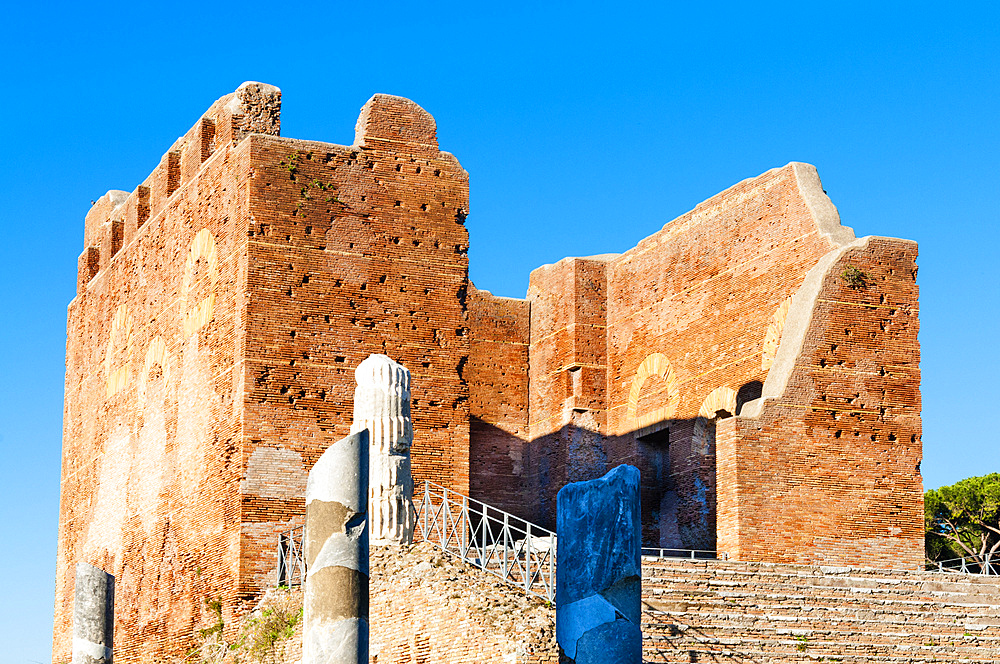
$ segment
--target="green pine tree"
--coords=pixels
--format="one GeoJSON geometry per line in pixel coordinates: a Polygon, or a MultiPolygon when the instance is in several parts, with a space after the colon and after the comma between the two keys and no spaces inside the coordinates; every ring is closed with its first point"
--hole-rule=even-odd
{"type": "Polygon", "coordinates": [[[926,555],[929,561],[935,562],[969,556],[984,563],[991,554],[995,562],[1000,548],[1000,473],[993,473],[985,476],[968,478],[951,485],[927,491],[924,498],[926,555]]]}

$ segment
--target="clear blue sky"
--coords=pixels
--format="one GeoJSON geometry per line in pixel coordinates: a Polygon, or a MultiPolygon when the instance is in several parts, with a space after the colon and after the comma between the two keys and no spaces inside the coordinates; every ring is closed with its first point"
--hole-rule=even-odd
{"type": "Polygon", "coordinates": [[[0,371],[0,566],[8,578],[0,612],[2,659],[19,664],[49,661],[58,498],[66,306],[73,296],[84,218],[91,202],[109,189],[133,190],[212,101],[249,79],[272,83],[284,90],[282,135],[348,144],[360,106],[376,91],[410,97],[436,116],[442,148],[454,153],[471,175],[471,273],[476,285],[502,295],[524,296],[530,269],[566,256],[623,251],[704,199],[739,181],[793,160],[814,163],[844,222],[858,232],[919,240],[925,485],[929,488],[1000,469],[996,428],[1000,273],[996,242],[1000,219],[1000,12],[996,3],[666,3],[548,4],[544,9],[504,3],[483,10],[478,3],[257,3],[6,3],[0,29],[5,94],[0,110],[5,145],[0,160],[0,371]]]}

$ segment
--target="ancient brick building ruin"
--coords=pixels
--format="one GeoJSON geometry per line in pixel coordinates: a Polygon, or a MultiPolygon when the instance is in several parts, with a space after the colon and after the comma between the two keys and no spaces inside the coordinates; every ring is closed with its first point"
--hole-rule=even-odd
{"type": "Polygon", "coordinates": [[[69,305],[64,438],[53,659],[69,659],[74,563],[88,561],[117,577],[116,658],[126,662],[181,650],[207,615],[206,598],[219,599],[226,617],[240,610],[274,579],[276,534],[302,522],[307,471],[330,443],[348,435],[352,415],[353,369],[371,353],[386,353],[413,372],[414,479],[432,480],[546,526],[553,523],[556,491],[567,482],[592,478],[625,461],[642,470],[644,540],[647,545],[722,550],[739,560],[914,567],[923,560],[918,323],[915,242],[879,237],[856,239],[824,193],[814,167],[796,162],[744,181],[701,204],[623,254],[566,259],[533,271],[526,299],[503,298],[476,289],[468,279],[468,175],[452,155],[438,149],[434,119],[410,100],[377,94],[362,109],[352,147],[279,137],[280,90],[251,82],[214,103],[133,192],[110,191],[87,214],[76,297],[69,305]]]}
{"type": "Polygon", "coordinates": [[[826,196],[813,166],[794,163],[742,182],[696,207],[623,254],[567,259],[532,271],[527,299],[517,300],[474,291],[470,300],[471,491],[511,511],[535,510],[523,516],[551,525],[556,491],[566,483],[595,477],[624,461],[643,470],[644,541],[653,546],[723,550],[741,560],[917,565],[923,560],[918,323],[915,242],[881,237],[855,238],[826,196]]]}

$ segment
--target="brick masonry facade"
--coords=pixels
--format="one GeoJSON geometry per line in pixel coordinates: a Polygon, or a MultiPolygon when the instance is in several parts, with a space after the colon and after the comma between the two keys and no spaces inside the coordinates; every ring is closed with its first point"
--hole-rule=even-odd
{"type": "Polygon", "coordinates": [[[474,319],[472,352],[473,482],[479,498],[552,528],[556,493],[565,483],[597,477],[619,463],[631,463],[642,470],[643,542],[650,547],[722,550],[742,560],[879,565],[918,565],[923,559],[923,542],[916,243],[888,238],[857,238],[842,225],[812,166],[794,163],[740,183],[698,206],[623,254],[567,259],[534,270],[525,302],[481,295],[474,319]],[[514,384],[527,366],[527,407],[514,384]],[[516,434],[528,419],[528,436],[516,434]],[[787,320],[796,334],[785,334],[787,320]]]}
{"type": "Polygon", "coordinates": [[[69,659],[74,564],[84,559],[118,578],[116,658],[125,663],[184,652],[195,628],[209,618],[205,599],[219,599],[230,624],[274,578],[276,534],[303,522],[306,473],[328,444],[348,434],[355,368],[370,353],[386,353],[413,373],[413,473],[546,526],[554,523],[555,494],[565,483],[599,476],[618,463],[636,464],[643,476],[643,539],[647,545],[726,550],[739,559],[898,566],[923,560],[916,244],[887,238],[856,238],[840,221],[811,166],[794,163],[740,183],[695,208],[623,254],[568,259],[533,271],[526,299],[503,298],[475,288],[468,280],[468,175],[453,156],[438,149],[434,119],[410,100],[378,94],[363,107],[352,147],[279,137],[281,96],[276,87],[251,82],[214,103],[133,193],[110,191],[87,214],[76,297],[69,305],[64,435],[53,661],[69,659]]]}

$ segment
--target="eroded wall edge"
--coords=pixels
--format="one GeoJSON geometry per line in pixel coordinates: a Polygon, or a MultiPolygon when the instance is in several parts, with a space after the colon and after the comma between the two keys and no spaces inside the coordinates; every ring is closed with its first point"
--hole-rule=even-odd
{"type": "Polygon", "coordinates": [[[800,162],[791,162],[791,166],[794,172],[800,192],[815,221],[819,233],[826,238],[835,246],[845,246],[856,239],[853,228],[842,225],[837,209],[825,192],[815,166],[800,162]]]}
{"type": "Polygon", "coordinates": [[[793,296],[788,312],[773,364],[765,380],[761,398],[745,404],[739,417],[746,419],[752,419],[760,416],[764,402],[768,399],[776,399],[783,396],[797,361],[801,354],[803,346],[825,278],[831,268],[844,254],[853,249],[867,247],[872,236],[865,236],[833,250],[824,256],[807,274],[803,283],[793,296]]]}

